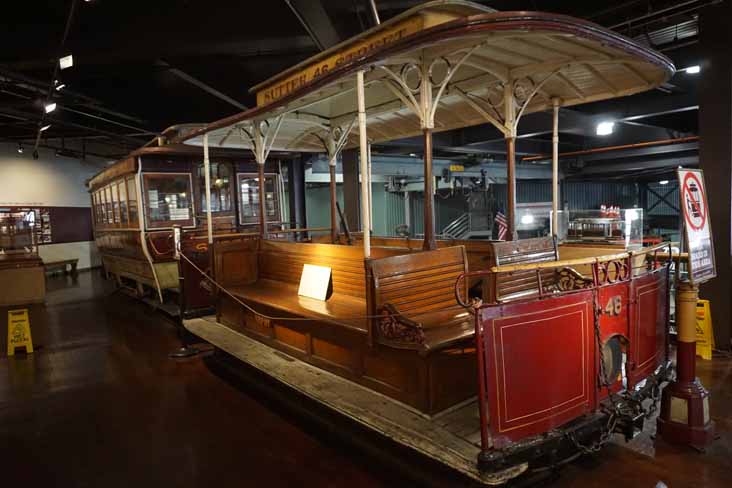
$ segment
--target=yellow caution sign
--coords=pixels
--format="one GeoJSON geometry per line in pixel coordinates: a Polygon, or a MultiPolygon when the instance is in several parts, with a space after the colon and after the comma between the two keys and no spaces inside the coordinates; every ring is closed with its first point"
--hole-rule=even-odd
{"type": "Polygon", "coordinates": [[[716,347],[714,337],[710,304],[709,300],[698,300],[696,307],[696,355],[701,357],[706,360],[712,360],[712,350],[716,347]]]}
{"type": "Polygon", "coordinates": [[[12,310],[8,311],[8,341],[7,352],[8,356],[13,356],[17,347],[25,347],[27,353],[33,353],[33,347],[28,312],[27,308],[19,310],[12,310]]]}

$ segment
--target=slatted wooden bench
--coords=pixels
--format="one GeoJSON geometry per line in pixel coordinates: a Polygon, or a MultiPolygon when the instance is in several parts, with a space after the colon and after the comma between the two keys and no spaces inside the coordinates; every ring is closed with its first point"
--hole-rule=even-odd
{"type": "Polygon", "coordinates": [[[452,406],[475,394],[475,356],[470,339],[473,333],[471,321],[464,310],[458,308],[452,291],[458,275],[466,269],[465,258],[462,248],[431,253],[413,252],[406,248],[372,247],[371,258],[364,260],[361,246],[274,241],[242,240],[215,244],[215,277],[236,299],[219,290],[217,300],[217,320],[224,325],[293,356],[356,382],[430,414],[452,406]],[[409,310],[410,318],[425,328],[425,339],[417,350],[388,347],[369,340],[373,325],[367,317],[373,313],[374,288],[370,271],[374,262],[379,270],[390,264],[399,267],[392,257],[412,253],[407,279],[413,278],[422,283],[421,288],[414,283],[400,291],[396,289],[380,295],[409,310]],[[332,267],[333,275],[333,293],[325,302],[297,295],[302,266],[307,263],[332,267]],[[237,300],[252,306],[259,314],[247,310],[237,300]],[[401,293],[414,295],[414,300],[397,296],[401,293]],[[278,317],[289,317],[297,320],[284,320],[278,317]],[[270,320],[260,314],[276,317],[270,320]]]}
{"type": "MultiPolygon", "coordinates": [[[[490,280],[484,283],[484,298],[491,302],[502,302],[533,297],[539,294],[538,279],[542,280],[542,285],[546,288],[551,286],[556,279],[556,270],[552,268],[546,268],[539,271],[538,276],[536,271],[519,271],[497,275],[492,275],[490,280]]],[[[491,242],[492,251],[491,256],[493,260],[490,267],[557,261],[559,257],[556,242],[553,237],[542,237],[515,241],[491,242]]]]}
{"type": "MultiPolygon", "coordinates": [[[[363,251],[360,247],[313,243],[301,243],[284,241],[251,240],[221,244],[216,251],[216,274],[218,281],[237,297],[249,304],[263,306],[270,310],[276,310],[292,316],[322,320],[366,333],[368,329],[366,292],[366,280],[363,251]],[[304,263],[329,267],[332,273],[332,293],[326,302],[298,296],[298,288],[304,263]]],[[[403,249],[373,248],[374,257],[391,255],[407,252],[403,249]]]]}
{"type": "Polygon", "coordinates": [[[451,346],[472,337],[474,333],[473,321],[470,314],[456,302],[455,284],[459,275],[468,271],[466,251],[462,245],[425,252],[373,260],[369,264],[372,276],[373,290],[372,313],[382,317],[372,320],[370,335],[371,341],[399,349],[414,349],[425,355],[451,346]]]}

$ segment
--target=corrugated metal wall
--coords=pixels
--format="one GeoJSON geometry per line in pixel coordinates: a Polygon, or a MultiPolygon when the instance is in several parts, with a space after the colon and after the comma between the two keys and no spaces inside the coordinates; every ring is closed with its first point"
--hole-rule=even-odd
{"type": "Polygon", "coordinates": [[[632,208],[640,205],[639,192],[637,184],[628,182],[600,182],[570,181],[562,184],[562,198],[569,210],[588,209],[599,209],[602,204],[609,205],[618,206],[622,208],[632,208]]]}
{"type": "Polygon", "coordinates": [[[396,227],[405,223],[405,211],[404,194],[402,193],[384,192],[385,203],[384,210],[384,220],[386,232],[384,235],[396,235],[395,231],[396,227]]]}
{"type": "MultiPolygon", "coordinates": [[[[639,204],[638,189],[636,183],[615,182],[611,183],[599,182],[571,181],[561,183],[562,199],[567,205],[569,209],[598,209],[602,204],[619,206],[623,208],[631,208],[639,204]]],[[[518,181],[517,186],[517,203],[552,202],[551,181],[539,181],[518,181]]],[[[499,205],[505,206],[506,196],[506,184],[496,184],[491,186],[494,196],[499,205]]]]}
{"type": "MultiPolygon", "coordinates": [[[[638,184],[627,182],[602,182],[570,181],[562,183],[562,199],[569,209],[599,209],[602,204],[631,208],[640,205],[638,184]]],[[[386,192],[382,183],[374,183],[372,188],[373,206],[373,228],[375,235],[395,235],[395,227],[405,223],[404,206],[404,193],[386,192]]],[[[306,208],[309,227],[328,227],[330,220],[329,209],[329,190],[327,186],[307,188],[306,193],[306,208]]],[[[467,204],[464,196],[459,194],[448,198],[435,197],[435,209],[436,231],[439,232],[452,221],[467,211],[467,204]]],[[[551,202],[551,181],[519,181],[517,187],[517,203],[551,202]]],[[[410,209],[411,231],[414,235],[423,233],[423,197],[421,193],[412,192],[410,209]]],[[[649,188],[663,196],[671,189],[675,190],[666,198],[672,202],[678,201],[678,190],[674,181],[666,185],[650,184],[649,188]]],[[[500,207],[505,207],[506,195],[506,184],[495,184],[490,187],[493,197],[500,207]]],[[[677,211],[661,201],[656,205],[649,215],[678,215],[677,211]]],[[[648,196],[648,206],[653,206],[659,199],[649,191],[648,196]]],[[[337,190],[338,199],[343,209],[342,185],[338,185],[337,190]]]]}

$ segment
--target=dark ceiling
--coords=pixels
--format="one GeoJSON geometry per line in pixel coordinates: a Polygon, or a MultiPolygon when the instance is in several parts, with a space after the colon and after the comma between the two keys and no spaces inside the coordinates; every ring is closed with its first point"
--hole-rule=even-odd
{"type": "MultiPolygon", "coordinates": [[[[33,144],[40,125],[52,124],[42,135],[41,144],[50,147],[62,147],[114,159],[141,145],[172,124],[209,121],[236,113],[255,102],[248,92],[249,87],[335,43],[374,25],[369,0],[277,0],[250,2],[236,0],[76,1],[75,10],[63,48],[64,31],[73,0],[40,2],[14,2],[4,8],[0,41],[5,48],[0,53],[0,139],[33,144]],[[59,72],[56,78],[67,86],[61,91],[50,90],[56,58],[73,52],[74,67],[59,72]],[[50,91],[59,108],[44,118],[43,105],[50,91]]],[[[678,73],[663,89],[623,99],[586,105],[562,112],[562,151],[614,144],[671,138],[697,133],[696,84],[700,75],[678,73]],[[614,135],[600,139],[594,135],[594,124],[601,117],[620,121],[614,135]]],[[[546,10],[586,18],[660,49],[681,68],[704,63],[698,55],[698,16],[704,7],[719,0],[688,1],[592,0],[503,1],[479,1],[498,10],[546,10]]],[[[499,133],[487,125],[442,135],[435,143],[440,156],[463,157],[503,153],[499,133]]],[[[519,155],[545,153],[550,147],[550,124],[547,114],[528,115],[520,126],[519,155]]],[[[421,2],[417,1],[375,0],[382,21],[421,2]]],[[[405,154],[417,151],[422,143],[416,140],[385,145],[376,151],[405,154]]]]}

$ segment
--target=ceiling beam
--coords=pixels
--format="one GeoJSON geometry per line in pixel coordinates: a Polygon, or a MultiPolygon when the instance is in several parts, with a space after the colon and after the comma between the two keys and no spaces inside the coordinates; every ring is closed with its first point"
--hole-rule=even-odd
{"type": "MultiPolygon", "coordinates": [[[[209,57],[219,55],[228,55],[242,58],[260,56],[272,56],[289,55],[314,52],[318,48],[307,34],[287,37],[269,38],[224,42],[194,43],[178,42],[172,43],[167,41],[154,45],[156,55],[166,59],[179,58],[209,57]]],[[[75,64],[86,66],[114,65],[137,62],[149,63],[151,46],[149,42],[143,42],[130,39],[129,43],[119,47],[100,49],[93,45],[81,46],[73,51],[75,64]]],[[[0,61],[5,68],[20,71],[45,69],[53,60],[43,57],[18,60],[5,58],[0,61]]]]}
{"type": "Polygon", "coordinates": [[[246,111],[248,108],[236,100],[198,79],[179,69],[173,67],[163,60],[158,60],[156,64],[166,69],[170,73],[183,80],[197,87],[213,96],[230,104],[242,111],[246,111]]]}
{"type": "Polygon", "coordinates": [[[325,50],[339,43],[342,39],[324,8],[320,0],[285,0],[285,2],[300,22],[314,42],[320,50],[325,50]]]}

